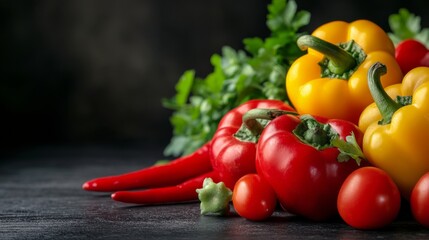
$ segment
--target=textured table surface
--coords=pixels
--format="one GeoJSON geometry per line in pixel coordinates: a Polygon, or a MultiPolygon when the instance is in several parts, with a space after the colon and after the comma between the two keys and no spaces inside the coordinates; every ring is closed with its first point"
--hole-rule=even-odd
{"type": "Polygon", "coordinates": [[[139,206],[117,203],[110,199],[108,194],[84,192],[81,188],[81,183],[91,178],[121,173],[139,169],[148,166],[161,156],[161,149],[153,148],[114,148],[106,146],[66,147],[51,146],[25,150],[2,158],[0,164],[0,239],[260,239],[264,238],[281,239],[429,239],[429,230],[421,227],[405,211],[395,222],[385,229],[374,231],[361,231],[353,229],[337,219],[327,223],[313,223],[283,212],[277,212],[266,222],[252,222],[236,216],[226,217],[200,216],[198,203],[192,203],[156,206],[139,206]]]}

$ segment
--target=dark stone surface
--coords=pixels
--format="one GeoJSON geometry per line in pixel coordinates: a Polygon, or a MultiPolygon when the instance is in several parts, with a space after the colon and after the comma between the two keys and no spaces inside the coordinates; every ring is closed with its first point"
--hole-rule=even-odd
{"type": "Polygon", "coordinates": [[[80,187],[84,181],[95,177],[121,173],[142,168],[161,158],[160,149],[154,148],[119,148],[106,146],[54,147],[33,148],[4,158],[0,162],[0,239],[260,239],[265,238],[282,239],[429,239],[429,230],[421,227],[405,211],[395,222],[385,229],[374,231],[361,231],[353,229],[338,219],[328,223],[315,223],[278,211],[266,222],[251,222],[237,216],[224,217],[200,216],[198,203],[192,203],[156,206],[137,206],[113,202],[108,194],[84,192],[80,187]]]}

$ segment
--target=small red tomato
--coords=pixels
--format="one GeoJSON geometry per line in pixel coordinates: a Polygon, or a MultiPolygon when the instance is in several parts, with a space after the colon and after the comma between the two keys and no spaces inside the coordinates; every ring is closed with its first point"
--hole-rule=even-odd
{"type": "Polygon", "coordinates": [[[375,229],[383,227],[391,223],[396,217],[400,209],[401,200],[401,196],[398,188],[389,175],[381,169],[374,167],[363,167],[351,173],[346,179],[340,189],[337,201],[338,212],[344,221],[351,226],[358,229],[375,229]]]}
{"type": "Polygon", "coordinates": [[[422,225],[429,228],[429,172],[421,177],[414,187],[411,194],[410,202],[412,213],[415,219],[422,225]]]}
{"type": "Polygon", "coordinates": [[[264,220],[271,216],[275,209],[277,201],[277,199],[274,191],[267,181],[266,181],[257,174],[247,174],[239,179],[236,183],[234,187],[232,199],[233,204],[234,208],[239,215],[249,220],[258,221],[264,220]]]}

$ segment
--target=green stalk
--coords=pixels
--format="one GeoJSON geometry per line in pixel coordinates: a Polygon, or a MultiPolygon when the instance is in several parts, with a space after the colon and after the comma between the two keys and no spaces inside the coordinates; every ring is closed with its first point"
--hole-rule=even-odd
{"type": "Polygon", "coordinates": [[[328,124],[323,124],[317,121],[313,116],[309,115],[301,115],[301,121],[292,132],[300,141],[317,149],[322,150],[329,147],[333,147],[331,143],[333,139],[338,137],[338,133],[328,124]]]}
{"type": "Polygon", "coordinates": [[[392,116],[398,109],[402,107],[402,106],[389,97],[389,96],[384,90],[380,80],[381,76],[387,73],[387,69],[385,65],[379,62],[377,62],[371,66],[368,72],[368,85],[372,96],[380,112],[382,119],[379,123],[381,125],[390,124],[392,116]]]}
{"type": "Polygon", "coordinates": [[[313,49],[323,54],[328,60],[329,58],[328,68],[333,74],[341,75],[348,71],[353,69],[357,64],[355,58],[345,50],[336,45],[323,40],[317,37],[309,35],[304,35],[298,38],[297,43],[301,50],[305,50],[309,48],[313,49]]]}
{"type": "Polygon", "coordinates": [[[247,112],[243,115],[243,123],[248,130],[255,136],[259,136],[264,128],[264,127],[258,119],[272,120],[277,117],[288,114],[293,115],[299,115],[295,112],[288,111],[276,109],[271,109],[255,108],[257,109],[252,109],[247,112]]]}
{"type": "Polygon", "coordinates": [[[339,133],[332,128],[330,124],[323,124],[317,121],[313,116],[309,115],[301,115],[301,121],[292,132],[300,141],[317,149],[318,150],[322,150],[333,147],[337,148],[340,152],[337,157],[338,162],[346,162],[350,159],[354,159],[359,166],[362,159],[366,159],[356,139],[354,132],[352,131],[350,135],[347,136],[345,140],[340,139],[339,133]]]}

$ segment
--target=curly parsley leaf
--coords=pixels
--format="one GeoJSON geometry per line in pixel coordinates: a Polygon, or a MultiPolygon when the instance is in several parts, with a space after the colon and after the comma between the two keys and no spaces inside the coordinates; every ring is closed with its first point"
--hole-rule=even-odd
{"type": "Polygon", "coordinates": [[[211,58],[211,63],[214,71],[204,78],[196,77],[193,70],[186,71],[180,79],[176,87],[176,95],[170,99],[163,99],[163,106],[174,111],[170,119],[173,129],[173,137],[163,153],[167,156],[176,156],[189,154],[211,139],[222,116],[232,109],[250,99],[277,99],[288,102],[285,86],[285,74],[294,60],[304,54],[296,45],[296,40],[300,34],[298,30],[308,24],[310,20],[310,14],[306,11],[298,11],[294,0],[274,0],[268,6],[267,25],[271,32],[270,38],[262,39],[257,37],[243,39],[244,50],[236,50],[227,46],[223,47],[220,55],[215,53],[211,58]]]}
{"type": "Polygon", "coordinates": [[[395,46],[404,40],[409,39],[414,39],[419,41],[429,48],[429,28],[421,28],[421,20],[420,16],[416,16],[415,14],[411,13],[405,8],[401,8],[398,13],[389,16],[389,25],[392,32],[388,34],[395,46]]]}

